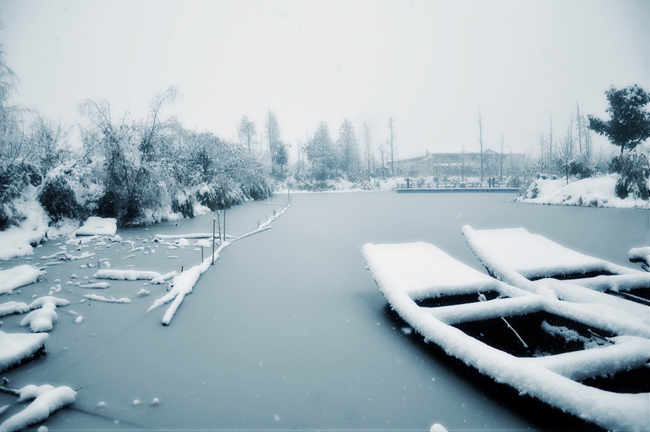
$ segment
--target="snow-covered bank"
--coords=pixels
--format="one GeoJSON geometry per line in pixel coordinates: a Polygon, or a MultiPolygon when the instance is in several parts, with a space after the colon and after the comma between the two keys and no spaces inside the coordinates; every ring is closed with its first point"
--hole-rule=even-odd
{"type": "Polygon", "coordinates": [[[18,226],[12,226],[4,231],[0,232],[0,260],[7,260],[15,257],[19,257],[33,254],[33,247],[41,242],[46,235],[48,230],[48,222],[49,218],[41,206],[36,202],[32,196],[28,196],[15,201],[14,204],[17,210],[26,217],[18,226]]]}
{"type": "Polygon", "coordinates": [[[545,204],[579,206],[630,208],[650,208],[649,200],[636,199],[630,196],[624,199],[618,198],[615,194],[615,186],[619,177],[618,173],[604,176],[579,180],[567,184],[565,179],[535,179],[521,197],[516,197],[515,201],[534,204],[545,204]]]}

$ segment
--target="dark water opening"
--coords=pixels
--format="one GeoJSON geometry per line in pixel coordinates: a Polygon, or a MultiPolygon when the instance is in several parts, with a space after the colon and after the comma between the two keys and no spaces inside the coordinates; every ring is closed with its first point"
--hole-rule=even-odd
{"type": "Polygon", "coordinates": [[[443,295],[439,297],[432,297],[416,300],[414,300],[418,306],[430,308],[435,307],[447,306],[459,304],[465,304],[479,302],[479,294],[483,294],[486,298],[486,300],[492,300],[498,298],[501,294],[500,292],[493,290],[488,291],[472,293],[471,294],[443,295]]]}
{"type": "MultiPolygon", "coordinates": [[[[421,335],[415,332],[407,333],[400,332],[402,337],[407,339],[422,353],[437,363],[442,365],[450,373],[454,375],[457,379],[462,380],[487,397],[497,399],[502,406],[506,406],[515,413],[525,418],[535,429],[543,430],[602,431],[603,429],[596,425],[568,414],[561,410],[548,405],[528,395],[520,395],[518,391],[509,386],[494,381],[474,368],[467,365],[459,359],[448,355],[438,346],[432,343],[427,343],[421,335]]],[[[388,304],[384,309],[384,315],[387,321],[398,328],[410,325],[397,314],[388,304]]]]}
{"type": "Polygon", "coordinates": [[[607,290],[606,293],[612,295],[628,300],[632,301],[649,306],[650,306],[650,289],[646,288],[639,288],[623,291],[607,290]]]}
{"type": "Polygon", "coordinates": [[[527,278],[532,281],[548,278],[552,278],[558,280],[573,280],[578,279],[591,278],[599,276],[612,276],[616,274],[608,271],[592,271],[588,272],[563,273],[551,275],[539,276],[527,278]]]}
{"type": "Polygon", "coordinates": [[[480,321],[460,323],[453,326],[469,335],[495,348],[518,357],[530,357],[545,356],[581,350],[585,349],[585,345],[600,345],[610,343],[603,339],[615,335],[598,329],[593,330],[585,325],[569,319],[546,312],[538,312],[525,315],[504,317],[505,319],[498,318],[480,321]]]}
{"type": "Polygon", "coordinates": [[[619,373],[595,377],[580,381],[582,384],[607,391],[619,393],[645,393],[650,392],[650,366],[647,365],[641,368],[618,372],[619,373]]]}

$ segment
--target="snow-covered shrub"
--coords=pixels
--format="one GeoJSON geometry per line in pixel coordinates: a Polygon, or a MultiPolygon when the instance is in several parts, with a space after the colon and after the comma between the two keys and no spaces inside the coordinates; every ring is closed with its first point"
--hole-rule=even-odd
{"type": "Polygon", "coordinates": [[[10,225],[19,223],[25,218],[17,209],[13,201],[20,197],[27,188],[31,186],[37,186],[42,182],[42,178],[39,168],[32,164],[27,162],[13,162],[5,160],[0,162],[0,231],[7,229],[10,225]]]}
{"type": "Polygon", "coordinates": [[[616,184],[615,189],[616,196],[623,199],[627,197],[631,194],[635,198],[640,198],[646,200],[650,197],[650,192],[648,188],[648,180],[650,173],[650,162],[645,154],[636,152],[632,152],[624,155],[620,155],[613,158],[610,165],[613,172],[621,174],[616,184]]]}
{"type": "Polygon", "coordinates": [[[571,160],[569,163],[568,171],[570,176],[574,176],[580,179],[588,178],[593,176],[594,171],[592,166],[586,158],[581,157],[577,159],[571,160]]]}
{"type": "Polygon", "coordinates": [[[97,207],[97,202],[102,195],[104,189],[89,167],[81,167],[60,165],[48,173],[38,195],[38,200],[53,221],[57,222],[64,218],[79,220],[84,220],[93,213],[97,207]]]}

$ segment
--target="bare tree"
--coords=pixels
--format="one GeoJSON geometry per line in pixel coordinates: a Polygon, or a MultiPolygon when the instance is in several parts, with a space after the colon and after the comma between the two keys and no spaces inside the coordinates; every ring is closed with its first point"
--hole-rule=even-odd
{"type": "Polygon", "coordinates": [[[389,147],[389,151],[391,162],[391,173],[393,177],[395,176],[394,163],[394,158],[396,150],[394,126],[392,117],[390,116],[388,126],[389,124],[390,135],[388,143],[389,147]]]}
{"type": "Polygon", "coordinates": [[[254,121],[250,121],[247,116],[243,115],[238,126],[238,132],[240,141],[246,142],[249,152],[252,151],[251,146],[253,142],[256,131],[256,126],[254,121]]]}
{"type": "Polygon", "coordinates": [[[483,182],[484,176],[484,168],[483,151],[482,130],[482,120],[480,108],[479,106],[479,119],[478,123],[479,127],[479,133],[480,155],[480,174],[481,182],[483,182]]]}
{"type": "Polygon", "coordinates": [[[548,148],[549,165],[552,165],[553,163],[554,154],[553,149],[553,129],[552,116],[550,112],[549,115],[550,128],[549,135],[549,150],[548,148]]]}
{"type": "Polygon", "coordinates": [[[386,150],[383,143],[380,140],[380,143],[378,147],[378,151],[380,155],[381,165],[382,168],[386,167],[385,166],[385,156],[386,150]]]}
{"type": "Polygon", "coordinates": [[[267,140],[269,147],[271,161],[271,165],[272,173],[274,173],[274,165],[276,162],[277,155],[278,145],[281,141],[279,125],[276,116],[269,108],[268,113],[266,127],[267,140]]]}
{"type": "Polygon", "coordinates": [[[502,135],[501,145],[500,160],[500,182],[503,178],[503,169],[504,149],[504,135],[502,135]]]}
{"type": "Polygon", "coordinates": [[[371,138],[371,134],[370,130],[365,123],[363,124],[364,130],[365,156],[366,160],[368,176],[370,176],[372,169],[371,165],[374,158],[373,154],[371,138]]]}
{"type": "Polygon", "coordinates": [[[569,172],[571,164],[573,157],[575,140],[573,137],[573,116],[572,116],[565,136],[560,142],[560,144],[557,149],[557,160],[561,169],[563,169],[565,174],[566,182],[568,185],[569,172]]]}

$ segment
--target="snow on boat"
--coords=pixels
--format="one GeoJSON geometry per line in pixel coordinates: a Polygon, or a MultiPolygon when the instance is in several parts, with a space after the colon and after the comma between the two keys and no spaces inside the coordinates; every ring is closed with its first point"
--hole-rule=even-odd
{"type": "Polygon", "coordinates": [[[457,358],[498,382],[511,386],[522,394],[527,394],[563,411],[610,430],[649,430],[650,394],[647,389],[647,379],[638,378],[647,374],[650,349],[648,327],[623,314],[609,318],[583,305],[533,293],[499,281],[461,263],[434,246],[426,243],[382,245],[366,244],[362,249],[369,271],[392,308],[429,342],[437,344],[449,355],[457,358]],[[617,380],[625,379],[626,387],[622,389],[612,388],[610,376],[617,380]]]}
{"type": "Polygon", "coordinates": [[[540,235],[530,233],[523,228],[480,230],[475,230],[466,224],[462,231],[468,245],[490,274],[503,281],[529,291],[567,301],[586,304],[604,314],[615,316],[631,316],[650,329],[650,273],[625,267],[571,250],[540,235]]]}

